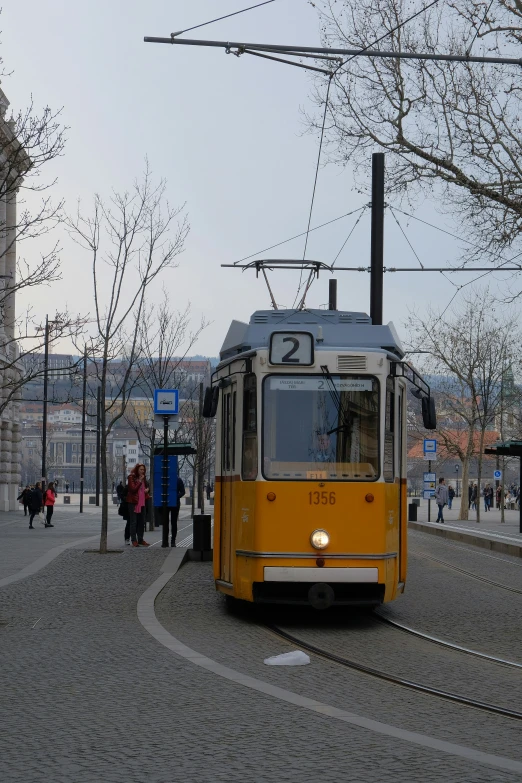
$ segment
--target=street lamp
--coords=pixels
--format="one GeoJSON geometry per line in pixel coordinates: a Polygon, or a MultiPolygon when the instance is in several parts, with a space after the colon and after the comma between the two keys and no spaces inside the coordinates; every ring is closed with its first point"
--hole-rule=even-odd
{"type": "Polygon", "coordinates": [[[45,327],[37,327],[35,331],[44,331],[44,379],[43,402],[43,416],[42,439],[42,464],[41,469],[42,491],[45,491],[46,479],[46,459],[47,437],[47,424],[48,380],[48,366],[49,344],[49,338],[50,328],[55,327],[63,322],[58,319],[49,322],[48,315],[46,315],[45,327]]]}

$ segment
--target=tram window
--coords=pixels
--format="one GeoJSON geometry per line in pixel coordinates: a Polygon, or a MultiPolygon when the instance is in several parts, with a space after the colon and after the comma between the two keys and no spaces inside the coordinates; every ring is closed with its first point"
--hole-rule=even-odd
{"type": "Polygon", "coordinates": [[[230,470],[231,465],[230,454],[231,440],[230,423],[230,393],[223,394],[224,416],[224,436],[223,440],[224,456],[224,464],[226,470],[230,470]]]}
{"type": "Polygon", "coordinates": [[[237,393],[234,390],[232,397],[233,397],[232,404],[232,469],[235,469],[236,457],[236,397],[237,393]]]}
{"type": "Polygon", "coordinates": [[[328,380],[321,376],[301,375],[272,375],[264,380],[263,474],[267,479],[286,480],[342,480],[363,481],[376,480],[379,475],[379,382],[371,376],[337,375],[328,380]]]}
{"type": "Polygon", "coordinates": [[[386,387],[385,410],[385,428],[384,451],[383,476],[386,481],[394,481],[395,476],[394,465],[395,431],[395,401],[394,382],[392,378],[387,378],[386,387]]]}
{"type": "Polygon", "coordinates": [[[243,409],[243,426],[242,449],[242,476],[243,480],[254,480],[257,478],[258,468],[257,449],[258,451],[257,430],[257,397],[256,376],[253,374],[244,376],[243,409]]]}

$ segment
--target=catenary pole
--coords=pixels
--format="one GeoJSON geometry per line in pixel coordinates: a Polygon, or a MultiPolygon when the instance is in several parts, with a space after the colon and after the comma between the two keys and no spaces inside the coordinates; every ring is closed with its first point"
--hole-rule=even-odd
{"type": "Polygon", "coordinates": [[[48,396],[48,370],[49,348],[49,326],[48,315],[46,315],[45,326],[44,349],[44,378],[43,403],[42,445],[41,476],[42,488],[42,492],[45,492],[46,484],[46,469],[47,431],[47,418],[48,396]]]}
{"type": "Polygon", "coordinates": [[[301,54],[330,55],[338,55],[352,57],[382,58],[456,62],[471,63],[483,63],[500,64],[522,66],[522,58],[497,57],[474,55],[461,55],[390,51],[384,50],[317,47],[254,43],[178,38],[173,36],[167,37],[145,36],[143,42],[188,46],[200,46],[224,49],[228,54],[235,50],[234,54],[240,54],[247,50],[293,55],[297,57],[301,54]]]}
{"type": "Polygon", "coordinates": [[[84,495],[84,476],[85,454],[86,415],[86,398],[87,376],[87,351],[86,347],[84,352],[83,373],[83,386],[82,409],[81,447],[80,480],[80,513],[83,513],[84,495]]]}
{"type": "Polygon", "coordinates": [[[383,286],[384,264],[384,182],[385,158],[384,153],[372,153],[372,191],[371,214],[371,243],[370,286],[370,316],[373,325],[381,325],[383,321],[383,286]]]}
{"type": "Polygon", "coordinates": [[[96,433],[96,461],[95,465],[96,475],[96,489],[95,493],[96,497],[96,506],[100,506],[100,465],[101,433],[101,403],[102,405],[101,396],[101,386],[98,386],[97,391],[96,433]]]}

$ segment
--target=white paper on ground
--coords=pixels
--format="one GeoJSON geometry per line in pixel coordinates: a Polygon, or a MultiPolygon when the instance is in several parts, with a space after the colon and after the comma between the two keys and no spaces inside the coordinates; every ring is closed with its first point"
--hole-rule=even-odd
{"type": "Polygon", "coordinates": [[[265,665],[278,666],[295,666],[306,665],[310,663],[310,658],[308,655],[301,651],[296,650],[291,652],[270,657],[264,660],[265,665]]]}

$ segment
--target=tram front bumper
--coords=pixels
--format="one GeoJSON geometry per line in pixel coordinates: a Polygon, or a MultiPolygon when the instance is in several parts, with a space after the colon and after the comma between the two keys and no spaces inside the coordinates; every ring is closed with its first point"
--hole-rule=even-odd
{"type": "Polygon", "coordinates": [[[255,603],[278,604],[311,605],[318,609],[325,609],[332,605],[377,606],[384,602],[385,584],[378,584],[378,568],[345,568],[326,568],[319,572],[317,568],[301,567],[264,567],[264,582],[253,582],[253,599],[255,603]]]}

